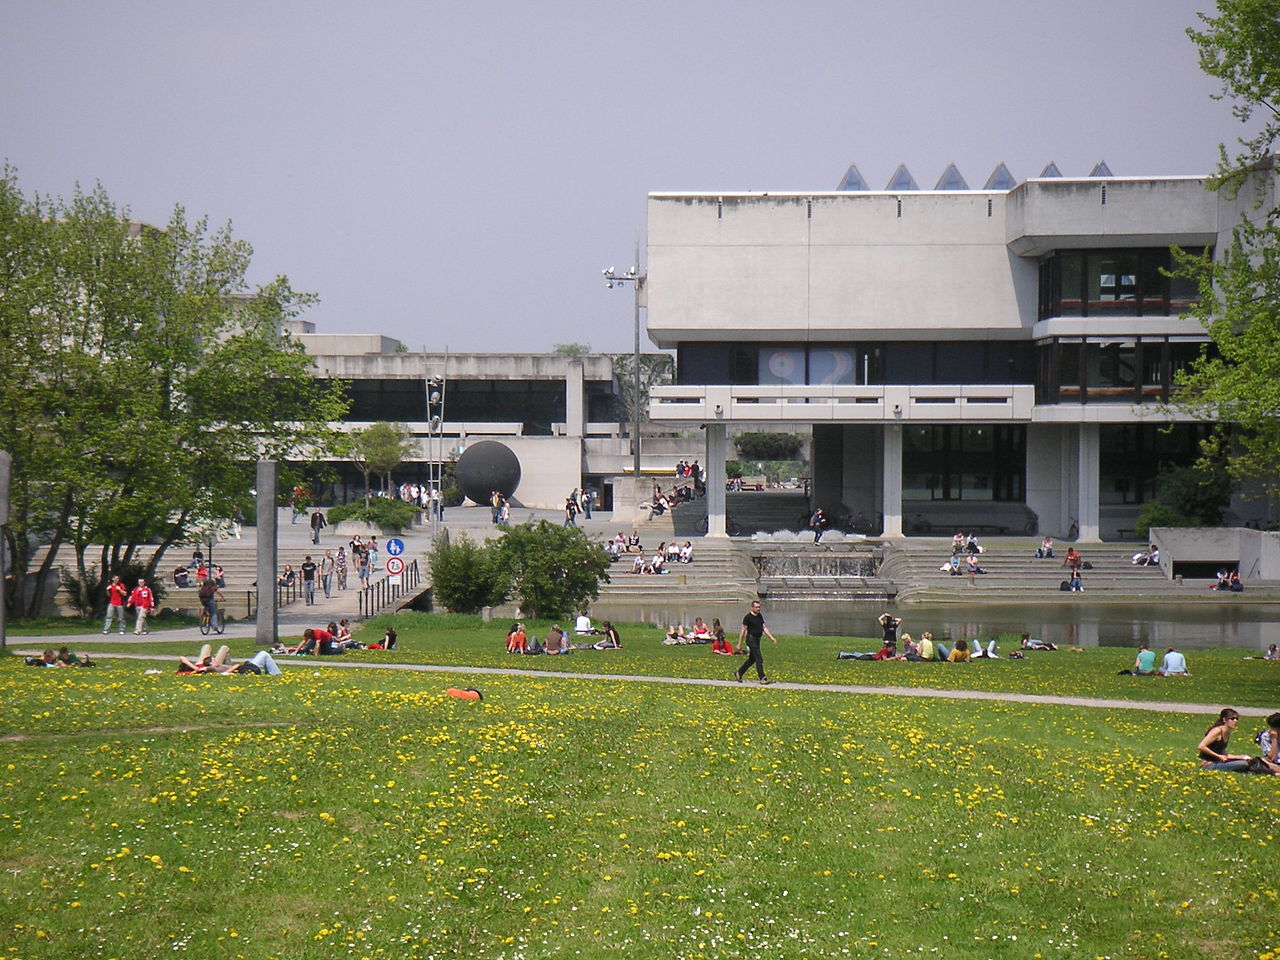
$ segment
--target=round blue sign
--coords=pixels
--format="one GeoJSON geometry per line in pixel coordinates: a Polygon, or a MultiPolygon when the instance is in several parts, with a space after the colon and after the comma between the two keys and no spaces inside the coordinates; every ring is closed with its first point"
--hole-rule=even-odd
{"type": "Polygon", "coordinates": [[[404,553],[405,547],[404,541],[399,538],[393,537],[385,540],[385,545],[386,551],[389,556],[397,557],[404,553]]]}

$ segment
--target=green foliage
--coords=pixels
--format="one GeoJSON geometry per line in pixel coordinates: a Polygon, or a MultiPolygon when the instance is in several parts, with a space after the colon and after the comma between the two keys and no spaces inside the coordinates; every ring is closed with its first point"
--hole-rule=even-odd
{"type": "Polygon", "coordinates": [[[451,482],[447,482],[443,487],[441,491],[441,500],[445,507],[456,507],[461,505],[465,499],[465,495],[459,486],[455,483],[451,482]]]}
{"type": "Polygon", "coordinates": [[[387,529],[403,530],[411,525],[418,510],[414,505],[402,501],[379,497],[375,497],[365,501],[356,501],[331,508],[328,512],[326,518],[330,523],[345,521],[357,521],[380,526],[387,529]]]}
{"type": "Polygon", "coordinates": [[[34,560],[38,544],[71,544],[81,584],[91,584],[89,544],[105,545],[95,563],[106,575],[131,564],[141,544],[159,543],[148,568],[150,581],[168,546],[186,541],[192,528],[228,517],[253,483],[252,462],[324,452],[345,406],[337,393],[312,376],[313,363],[298,342],[280,335],[282,322],[299,314],[315,297],[293,291],[283,276],[254,289],[246,281],[252,250],[227,227],[215,230],[176,207],[163,231],[135,222],[99,188],[65,201],[23,197],[12,167],[0,171],[0,237],[4,237],[0,279],[0,447],[14,455],[10,522],[5,529],[13,561],[13,597],[30,597],[29,612],[38,605],[54,568],[34,560]]]}
{"type": "Polygon", "coordinates": [[[801,448],[805,438],[802,434],[762,432],[747,432],[739,435],[733,439],[742,460],[794,460],[801,448]]]}
{"type": "Polygon", "coordinates": [[[615,380],[618,385],[620,397],[625,410],[625,416],[628,422],[635,422],[637,410],[642,423],[648,421],[648,406],[650,393],[653,387],[671,383],[674,375],[674,360],[669,354],[641,354],[640,359],[640,388],[637,394],[635,379],[635,358],[633,354],[619,354],[612,357],[615,380]]]}
{"type": "Polygon", "coordinates": [[[726,462],[726,477],[731,478],[740,478],[744,476],[762,475],[769,483],[776,483],[804,476],[808,469],[804,461],[794,460],[762,461],[751,461],[731,460],[726,462]]]}
{"type": "MultiPolygon", "coordinates": [[[[96,622],[97,616],[105,610],[106,587],[110,578],[95,565],[85,569],[83,578],[64,568],[59,573],[70,604],[81,616],[96,622]]],[[[131,588],[142,578],[146,578],[154,596],[158,611],[166,594],[166,581],[160,577],[152,578],[145,565],[134,562],[116,567],[111,575],[119,575],[124,583],[131,588]]]]}
{"type": "Polygon", "coordinates": [[[559,343],[554,345],[552,353],[569,358],[583,356],[591,353],[591,348],[588,343],[571,342],[569,343],[559,343]]]}
{"type": "Polygon", "coordinates": [[[519,600],[522,610],[529,616],[561,617],[586,607],[598,596],[599,584],[608,581],[609,557],[578,528],[554,525],[544,520],[508,527],[494,546],[496,567],[510,586],[509,593],[519,600]]]}
{"type": "Polygon", "coordinates": [[[1157,481],[1155,499],[1144,505],[1135,527],[1136,534],[1141,538],[1147,538],[1150,527],[1195,527],[1220,525],[1232,491],[1231,479],[1225,467],[1220,464],[1212,466],[1175,467],[1164,470],[1157,481]]]}
{"type": "Polygon", "coordinates": [[[1224,83],[1220,97],[1232,101],[1234,114],[1242,120],[1265,117],[1255,137],[1241,141],[1235,157],[1222,148],[1218,174],[1210,186],[1233,198],[1248,189],[1253,195],[1243,197],[1244,212],[1232,232],[1231,240],[1214,258],[1179,255],[1177,273],[1198,281],[1200,299],[1194,311],[1216,346],[1178,376],[1175,406],[1203,421],[1233,425],[1229,435],[1222,429],[1202,447],[1202,465],[1224,464],[1236,481],[1255,480],[1267,494],[1280,492],[1280,368],[1280,232],[1272,190],[1275,179],[1269,156],[1280,133],[1280,30],[1274,0],[1219,0],[1217,16],[1199,14],[1205,28],[1187,31],[1198,47],[1201,68],[1224,83]]]}
{"type": "Polygon", "coordinates": [[[482,607],[499,603],[505,599],[508,586],[504,572],[498,568],[494,549],[476,544],[466,533],[451,539],[446,533],[437,540],[429,556],[431,575],[433,603],[450,611],[469,614],[479,611],[482,607]]]}
{"type": "Polygon", "coordinates": [[[379,475],[384,479],[383,490],[389,486],[391,473],[412,451],[414,441],[406,424],[379,421],[362,430],[349,435],[347,439],[346,452],[365,478],[366,502],[371,498],[370,485],[370,475],[379,475]]]}

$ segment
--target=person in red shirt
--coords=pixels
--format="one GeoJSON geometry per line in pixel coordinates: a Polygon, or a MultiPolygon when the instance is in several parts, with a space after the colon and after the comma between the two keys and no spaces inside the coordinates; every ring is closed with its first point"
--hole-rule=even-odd
{"type": "Polygon", "coordinates": [[[522,623],[513,623],[512,627],[508,635],[506,648],[508,653],[514,653],[523,654],[527,652],[527,637],[522,623]]]}
{"type": "Polygon", "coordinates": [[[112,579],[107,588],[107,594],[108,604],[102,632],[104,636],[108,634],[113,620],[118,619],[119,627],[119,632],[122,636],[125,631],[125,618],[126,612],[125,605],[129,595],[129,591],[122,582],[120,576],[116,575],[112,579]]]}
{"type": "Polygon", "coordinates": [[[134,634],[137,635],[150,633],[147,627],[147,620],[149,613],[155,606],[155,600],[153,592],[146,584],[145,579],[139,579],[138,583],[129,596],[129,605],[135,608],[137,616],[134,634]]]}

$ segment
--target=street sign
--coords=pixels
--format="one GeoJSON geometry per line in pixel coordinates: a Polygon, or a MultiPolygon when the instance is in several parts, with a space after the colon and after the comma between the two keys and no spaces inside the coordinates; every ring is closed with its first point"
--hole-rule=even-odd
{"type": "Polygon", "coordinates": [[[399,558],[394,556],[387,559],[385,567],[387,575],[395,576],[400,575],[403,571],[405,566],[404,561],[399,558]]]}
{"type": "Polygon", "coordinates": [[[386,553],[391,557],[397,557],[403,554],[405,549],[405,545],[403,540],[393,536],[385,541],[386,553]]]}

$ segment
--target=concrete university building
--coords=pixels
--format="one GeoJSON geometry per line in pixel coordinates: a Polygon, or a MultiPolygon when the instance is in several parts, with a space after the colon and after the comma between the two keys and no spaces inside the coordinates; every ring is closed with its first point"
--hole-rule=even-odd
{"type": "MultiPolygon", "coordinates": [[[[1197,292],[1188,281],[1168,278],[1172,244],[1192,252],[1223,247],[1255,195],[1248,189],[1236,201],[1206,189],[1206,177],[1115,177],[1102,163],[1086,178],[1064,178],[1052,163],[1039,177],[1017,184],[1001,164],[982,189],[970,189],[953,165],[931,190],[920,190],[903,166],[884,191],[869,190],[854,166],[834,193],[652,193],[648,199],[648,331],[656,346],[677,352],[677,386],[657,388],[650,409],[655,422],[704,427],[710,532],[724,530],[723,467],[730,433],[779,425],[812,435],[812,501],[830,514],[862,515],[886,536],[961,530],[1066,535],[1075,527],[1081,539],[1128,537],[1162,467],[1192,463],[1205,427],[1161,405],[1171,397],[1175,372],[1195,358],[1208,338],[1189,310],[1197,292]]],[[[1273,172],[1260,173],[1274,194],[1273,172]]]]}
{"type": "MultiPolygon", "coordinates": [[[[513,453],[521,468],[514,501],[526,507],[559,508],[574,488],[592,489],[600,495],[600,508],[611,509],[614,477],[625,474],[632,463],[625,411],[610,356],[594,354],[569,358],[558,354],[440,353],[410,352],[397,340],[379,335],[317,333],[310,321],[292,320],[285,327],[315,361],[317,378],[343,381],[351,405],[342,427],[356,431],[378,421],[406,423],[415,441],[415,452],[394,471],[394,482],[430,485],[439,478],[439,463],[458,459],[483,440],[499,443],[513,453]]],[[[364,495],[364,478],[352,463],[336,458],[312,485],[321,503],[344,503],[364,495]]],[[[696,454],[700,440],[667,437],[644,439],[644,470],[670,469],[680,451],[696,454]]]]}

